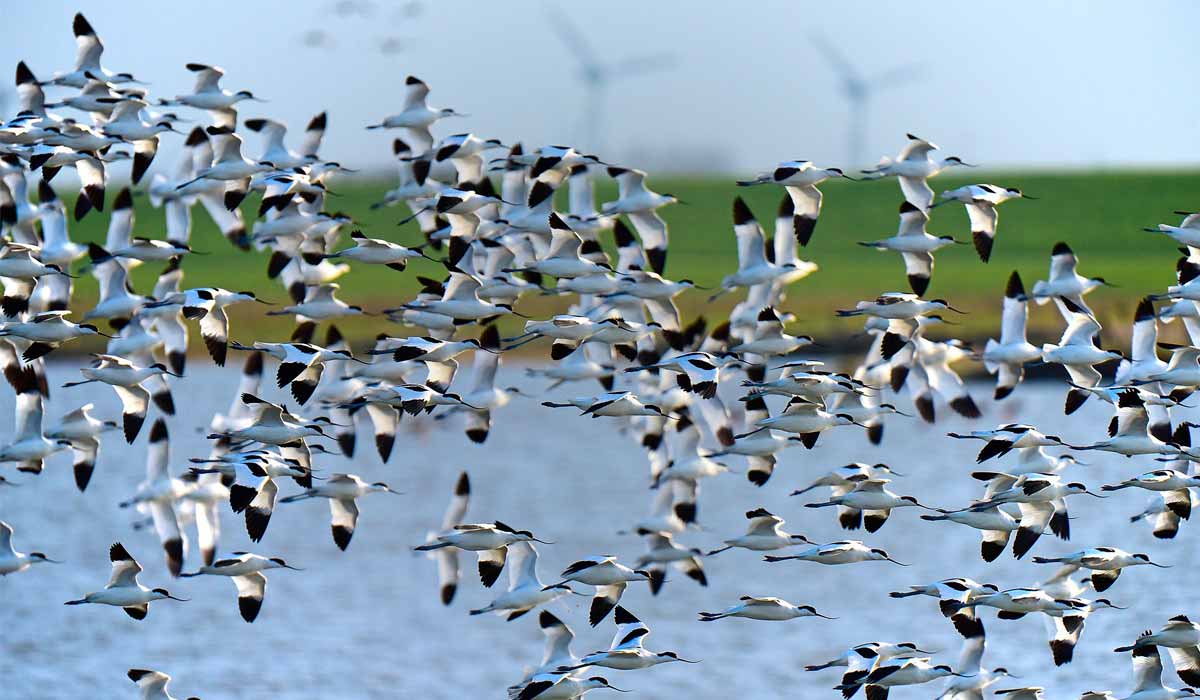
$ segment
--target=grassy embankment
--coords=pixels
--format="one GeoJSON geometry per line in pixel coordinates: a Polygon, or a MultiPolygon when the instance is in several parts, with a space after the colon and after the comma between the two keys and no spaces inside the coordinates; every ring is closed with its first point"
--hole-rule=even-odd
{"type": "MultiPolygon", "coordinates": [[[[981,264],[970,245],[947,248],[939,253],[929,296],[946,298],[968,312],[955,334],[979,339],[998,332],[998,312],[1005,279],[1013,269],[1019,270],[1028,288],[1046,276],[1049,251],[1056,240],[1068,241],[1079,255],[1083,274],[1107,278],[1119,287],[1097,291],[1090,299],[1113,340],[1125,334],[1138,298],[1172,283],[1176,246],[1168,238],[1143,232],[1141,227],[1179,220],[1172,210],[1196,207],[1200,172],[1102,172],[1096,173],[984,174],[985,181],[1019,187],[1039,200],[1009,202],[1002,207],[998,239],[990,264],[981,264]]],[[[881,292],[907,289],[899,256],[858,247],[854,242],[886,237],[895,231],[900,193],[895,182],[832,182],[824,186],[825,205],[816,234],[803,256],[820,264],[820,271],[791,288],[785,307],[797,315],[793,330],[827,338],[843,337],[858,330],[858,321],[834,319],[832,311],[881,292]]],[[[734,195],[742,195],[769,231],[782,190],[772,187],[736,188],[730,180],[707,178],[653,178],[654,189],[673,193],[686,203],[663,210],[672,235],[667,275],[713,286],[737,264],[730,223],[730,203],[734,195]]],[[[271,300],[284,301],[284,291],[265,276],[266,254],[236,252],[221,239],[202,209],[196,207],[193,247],[212,254],[185,261],[185,284],[250,289],[271,300]]],[[[343,298],[372,310],[393,306],[411,298],[416,288],[415,275],[442,275],[436,264],[418,260],[404,273],[362,264],[341,280],[343,298]]],[[[414,223],[399,228],[394,224],[408,213],[402,208],[370,210],[390,182],[341,182],[327,206],[351,214],[369,235],[412,244],[420,239],[414,223]]],[[[235,338],[280,338],[288,333],[290,319],[262,318],[260,308],[241,307],[235,315],[235,338]]],[[[948,205],[934,211],[930,232],[970,240],[964,207],[948,205]]],[[[709,305],[706,292],[693,291],[678,299],[686,315],[722,316],[739,297],[731,294],[709,305]]],[[[401,334],[410,332],[377,317],[344,320],[338,325],[361,341],[381,331],[401,334]]],[[[1050,305],[1032,313],[1033,341],[1058,336],[1062,323],[1050,305]]],[[[92,214],[70,228],[75,241],[103,241],[108,215],[92,214]]],[[[162,237],[162,215],[137,196],[137,234],[162,237]]],[[[562,307],[566,301],[551,297],[525,297],[517,310],[542,317],[562,307]]],[[[76,304],[83,309],[96,298],[95,282],[89,277],[80,281],[76,304]]],[[[158,265],[144,265],[134,273],[135,287],[148,292],[158,265]]],[[[968,178],[944,176],[934,181],[936,191],[979,180],[981,174],[971,171],[968,178]]],[[[606,184],[598,188],[601,200],[612,197],[615,190],[606,184]]],[[[244,206],[257,207],[256,197],[244,206]]]]}

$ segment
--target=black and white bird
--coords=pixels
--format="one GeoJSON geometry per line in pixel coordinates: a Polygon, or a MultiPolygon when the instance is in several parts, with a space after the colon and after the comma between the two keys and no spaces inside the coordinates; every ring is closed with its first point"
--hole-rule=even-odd
{"type": "Polygon", "coordinates": [[[1093,314],[1082,298],[1099,287],[1112,286],[1102,277],[1088,278],[1077,273],[1078,258],[1067,243],[1060,241],[1055,244],[1052,250],[1048,278],[1035,283],[1032,292],[1032,297],[1039,306],[1052,300],[1056,301],[1066,321],[1070,323],[1072,318],[1062,299],[1070,300],[1078,309],[1089,315],[1093,314]]]}
{"type": "Polygon", "coordinates": [[[574,562],[562,572],[562,581],[551,586],[557,586],[573,581],[596,587],[589,613],[589,622],[593,627],[599,624],[612,610],[618,603],[629,582],[651,581],[649,572],[642,570],[634,570],[618,562],[614,556],[599,556],[574,562]]]}
{"type": "Polygon", "coordinates": [[[894,159],[886,157],[882,159],[876,167],[864,171],[867,180],[893,176],[897,177],[905,199],[921,210],[927,212],[933,203],[934,193],[926,181],[948,168],[957,167],[975,167],[956,156],[936,159],[933,152],[939,149],[937,145],[911,134],[907,134],[908,142],[894,159]]]}
{"type": "Polygon", "coordinates": [[[639,619],[623,607],[618,605],[613,614],[613,619],[618,628],[609,649],[592,653],[581,658],[577,664],[561,668],[557,671],[568,672],[591,666],[597,666],[619,670],[639,670],[670,662],[699,663],[681,657],[675,652],[670,651],[658,652],[651,652],[643,646],[645,639],[650,633],[650,628],[639,619]]]}
{"type": "Polygon", "coordinates": [[[136,506],[140,509],[148,510],[156,533],[165,554],[168,571],[177,578],[182,570],[184,553],[184,543],[175,503],[181,495],[184,487],[179,480],[171,476],[168,469],[170,461],[169,436],[165,421],[160,417],[152,425],[149,436],[147,452],[146,477],[139,485],[133,498],[121,503],[121,507],[136,506]]]}
{"type": "Polygon", "coordinates": [[[942,248],[959,243],[953,236],[937,236],[927,232],[926,228],[929,218],[925,210],[905,200],[899,207],[900,224],[896,236],[871,242],[860,242],[860,245],[878,250],[891,251],[900,253],[904,261],[907,278],[912,291],[919,296],[924,295],[928,288],[932,276],[934,264],[933,253],[942,248]]]}
{"type": "Polygon", "coordinates": [[[108,582],[103,590],[90,593],[79,599],[67,601],[66,605],[100,604],[120,607],[131,617],[138,621],[147,617],[150,602],[167,599],[181,601],[187,601],[172,595],[164,588],[147,588],[138,582],[137,578],[143,569],[119,542],[110,546],[109,555],[112,566],[112,572],[108,582]]]}
{"type": "Polygon", "coordinates": [[[234,558],[222,559],[201,567],[195,572],[182,574],[189,577],[204,575],[223,576],[230,577],[238,590],[238,605],[241,616],[248,623],[255,622],[263,603],[267,582],[263,571],[280,568],[298,570],[279,557],[266,557],[246,552],[233,552],[234,558]]]}
{"type": "Polygon", "coordinates": [[[149,379],[163,375],[178,376],[161,363],[154,363],[148,366],[139,366],[122,357],[108,354],[96,354],[92,365],[79,370],[86,380],[65,383],[63,387],[71,387],[94,382],[100,382],[112,386],[121,402],[123,411],[123,430],[127,442],[132,444],[138,435],[147,415],[150,398],[150,393],[143,384],[149,379]]]}
{"type": "MultiPolygon", "coordinates": [[[[1129,647],[1121,647],[1115,651],[1122,652],[1131,651],[1135,678],[1135,685],[1133,691],[1125,700],[1140,700],[1171,699],[1200,696],[1198,692],[1190,687],[1175,689],[1164,686],[1162,678],[1163,668],[1162,659],[1158,647],[1153,643],[1146,643],[1129,647]]],[[[1194,680],[1187,680],[1183,677],[1195,679],[1196,661],[1183,654],[1177,661],[1175,653],[1182,650],[1167,646],[1176,667],[1176,671],[1185,682],[1194,684],[1194,680]],[[1180,673],[1181,661],[1184,671],[1180,673]]],[[[1144,638],[1153,635],[1143,634],[1144,638]]]]}
{"type": "Polygon", "coordinates": [[[331,475],[327,480],[310,488],[303,493],[283,498],[280,503],[289,503],[312,498],[323,498],[328,499],[331,513],[331,527],[333,539],[338,548],[344,551],[349,545],[356,528],[359,512],[357,500],[370,493],[387,493],[401,495],[383,482],[368,483],[356,475],[340,473],[331,475]]]}
{"type": "Polygon", "coordinates": [[[933,208],[952,201],[963,203],[967,211],[970,222],[974,246],[981,260],[986,263],[989,261],[996,237],[998,222],[997,207],[1004,202],[1014,199],[1037,199],[1023,194],[1021,190],[1016,188],[1006,188],[989,184],[974,184],[942,192],[938,203],[929,208],[933,208]]]}
{"type": "Polygon", "coordinates": [[[1014,269],[1007,283],[1001,311],[1001,327],[999,340],[989,338],[981,356],[985,369],[997,377],[994,399],[999,400],[1008,397],[1024,377],[1024,365],[1042,360],[1041,349],[1027,341],[1026,329],[1028,314],[1028,298],[1018,272],[1014,269]]]}
{"type": "Polygon", "coordinates": [[[6,576],[24,571],[37,564],[54,563],[61,563],[40,552],[20,553],[15,550],[12,543],[13,527],[6,522],[0,521],[0,576],[6,576]]]}
{"type": "Polygon", "coordinates": [[[445,548],[454,548],[477,553],[479,577],[485,587],[491,587],[498,578],[504,567],[509,546],[521,542],[545,542],[537,538],[529,530],[517,530],[498,520],[492,523],[472,524],[455,524],[450,531],[437,535],[431,542],[415,547],[415,551],[433,551],[445,548]]]}
{"type": "Polygon", "coordinates": [[[1146,565],[1163,568],[1171,567],[1151,561],[1149,554],[1139,553],[1131,553],[1112,547],[1095,547],[1059,557],[1033,557],[1033,563],[1056,563],[1075,566],[1092,571],[1090,578],[1093,589],[1102,593],[1114,584],[1123,569],[1135,566],[1146,565]]]}
{"type": "Polygon", "coordinates": [[[860,541],[840,541],[827,544],[814,546],[795,555],[776,556],[765,555],[764,560],[768,562],[777,562],[793,560],[813,562],[826,565],[835,565],[850,564],[868,561],[886,561],[903,566],[909,566],[892,558],[883,548],[872,548],[860,541]]]}
{"type": "MultiPolygon", "coordinates": [[[[169,692],[167,687],[172,677],[159,671],[143,669],[129,669],[126,675],[138,687],[141,694],[141,700],[176,700],[169,692]]],[[[198,698],[190,697],[187,700],[198,700],[198,698]]]]}
{"type": "Polygon", "coordinates": [[[773,171],[760,175],[753,180],[737,182],[738,186],[750,186],[762,184],[773,184],[784,187],[792,203],[792,219],[793,231],[797,241],[802,246],[807,246],[813,235],[822,206],[823,193],[815,186],[829,179],[838,178],[852,179],[839,168],[819,168],[809,161],[798,160],[780,162],[773,171]]]}
{"type": "Polygon", "coordinates": [[[812,605],[797,605],[776,597],[764,597],[740,596],[740,602],[718,613],[699,612],[699,621],[708,622],[730,617],[738,617],[747,619],[769,621],[781,621],[804,617],[818,617],[826,619],[836,619],[819,613],[812,605]]]}

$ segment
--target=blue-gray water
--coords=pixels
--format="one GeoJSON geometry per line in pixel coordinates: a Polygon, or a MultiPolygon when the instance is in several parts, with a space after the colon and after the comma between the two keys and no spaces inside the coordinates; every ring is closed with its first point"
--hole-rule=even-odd
{"type": "MultiPolygon", "coordinates": [[[[645,514],[651,495],[643,453],[607,419],[589,420],[519,397],[496,416],[493,434],[484,447],[467,442],[458,420],[406,422],[390,463],[382,465],[364,433],[356,460],[318,459],[325,471],[350,471],[394,485],[405,496],[372,495],[362,501],[358,532],[347,552],[338,552],[330,537],[327,504],[321,501],[279,506],[263,543],[251,545],[239,520],[223,507],[221,551],[244,549],[286,559],[306,571],[270,571],[266,603],[254,625],[239,619],[232,582],[216,577],[170,580],[153,533],[130,529],[132,513],[117,506],[143,478],[146,431],[128,448],[115,433],[106,435],[99,467],[86,494],[75,491],[66,454],[53,458],[41,477],[16,476],[11,464],[1,471],[24,485],[0,491],[0,518],[14,525],[16,547],[67,561],[0,579],[0,695],[7,698],[136,697],[123,672],[130,667],[151,667],[173,675],[172,691],[180,697],[379,698],[504,698],[504,688],[543,653],[535,614],[510,623],[493,616],[468,617],[466,610],[486,604],[507,582],[483,590],[469,567],[453,607],[437,601],[435,563],[410,552],[439,521],[458,471],[468,469],[474,489],[469,521],[505,520],[556,543],[541,548],[544,581],[580,557],[609,552],[630,560],[643,550],[639,539],[614,534],[645,514]],[[119,539],[145,566],[143,584],[165,586],[190,603],[157,602],[141,623],[108,606],[65,607],[61,603],[102,586],[109,575],[106,547],[119,539]]],[[[826,660],[851,645],[869,640],[914,640],[956,664],[960,640],[929,598],[889,600],[887,591],[950,576],[967,576],[1009,587],[1039,582],[1053,570],[1005,555],[993,565],[979,560],[977,532],[957,525],[921,522],[913,510],[897,512],[877,535],[859,535],[912,567],[873,562],[832,568],[806,563],[765,564],[755,553],[737,550],[706,560],[710,586],[704,589],[678,574],[656,598],[642,585],[632,585],[622,602],[652,626],[649,648],[673,650],[704,663],[604,674],[642,698],[836,697],[837,672],[805,673],[802,665],[826,660]],[[772,595],[815,606],[840,620],[696,622],[696,611],[723,608],[743,594],[772,595]]],[[[1146,525],[1127,522],[1146,502],[1146,493],[1128,489],[1104,501],[1078,496],[1071,500],[1073,542],[1042,539],[1033,553],[1052,554],[1105,544],[1148,553],[1176,568],[1128,570],[1106,595],[1129,611],[1102,611],[1090,617],[1073,665],[1052,667],[1042,619],[1001,622],[987,611],[988,667],[1003,665],[1024,677],[1000,685],[1043,685],[1052,699],[1104,687],[1126,695],[1134,684],[1128,660],[1110,649],[1177,613],[1194,613],[1188,582],[1196,571],[1193,525],[1184,524],[1176,541],[1157,542],[1146,525]]],[[[846,538],[829,510],[810,510],[786,494],[818,473],[850,461],[884,461],[907,475],[892,487],[939,506],[962,505],[980,491],[969,475],[979,443],[954,441],[943,434],[970,426],[942,410],[936,427],[903,417],[890,420],[882,447],[869,446],[855,428],[827,434],[814,451],[787,450],[772,480],[761,490],[734,473],[704,483],[699,516],[706,530],[679,537],[687,545],[709,548],[744,529],[743,511],[761,505],[788,519],[788,528],[823,542],[846,538]]],[[[198,362],[174,390],[181,413],[170,419],[173,472],[208,450],[201,425],[226,406],[238,380],[236,371],[219,372],[198,362]]],[[[1064,420],[1059,385],[1025,385],[1004,405],[985,403],[981,427],[1020,419],[1077,442],[1101,438],[1110,413],[1094,400],[1074,417],[1064,420]]],[[[613,634],[610,619],[594,630],[586,626],[586,598],[573,598],[550,607],[577,632],[577,655],[605,647],[613,634]]],[[[1155,467],[1153,461],[1090,454],[1074,474],[1093,487],[1155,467]]],[[[55,389],[46,413],[52,419],[88,400],[108,418],[120,410],[110,388],[55,389]]],[[[11,434],[12,392],[0,390],[0,440],[11,434]]],[[[936,696],[937,685],[892,691],[898,700],[936,696]]],[[[53,385],[73,377],[73,368],[52,366],[53,385]]],[[[560,397],[590,392],[594,386],[577,385],[555,392],[560,397]]],[[[508,369],[507,384],[525,381],[508,369]]]]}

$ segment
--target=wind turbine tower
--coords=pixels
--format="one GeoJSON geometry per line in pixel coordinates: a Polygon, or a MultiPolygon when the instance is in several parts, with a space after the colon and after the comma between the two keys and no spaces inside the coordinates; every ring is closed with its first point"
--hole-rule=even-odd
{"type": "Polygon", "coordinates": [[[573,145],[598,153],[604,150],[608,126],[607,111],[610,84],[671,67],[675,62],[674,55],[667,53],[644,54],[613,61],[602,61],[592,48],[587,38],[569,18],[555,7],[547,5],[546,12],[553,29],[567,49],[573,54],[578,65],[577,78],[584,86],[585,95],[580,123],[579,142],[573,145]]]}
{"type": "Polygon", "coordinates": [[[847,160],[845,166],[856,167],[872,164],[866,160],[866,149],[870,125],[869,118],[871,103],[878,92],[900,86],[917,78],[921,72],[920,64],[909,64],[892,69],[872,77],[866,77],[831,43],[819,34],[813,34],[814,42],[836,74],[841,86],[841,90],[848,104],[847,160]]]}

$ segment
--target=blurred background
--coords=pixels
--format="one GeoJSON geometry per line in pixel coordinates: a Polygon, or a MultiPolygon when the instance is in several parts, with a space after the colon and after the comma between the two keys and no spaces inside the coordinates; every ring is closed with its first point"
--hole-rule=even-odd
{"type": "MultiPolygon", "coordinates": [[[[1199,94],[1193,89],[1200,4],[1183,1],[835,2],[460,2],[421,0],[226,0],[159,2],[29,0],[5,4],[0,29],[0,67],[6,77],[21,59],[42,79],[73,66],[72,15],[84,12],[105,43],[104,66],[144,78],[156,98],[190,91],[189,61],[220,65],[228,90],[250,90],[268,102],[241,105],[240,118],[267,116],[290,123],[289,144],[312,115],[329,111],[323,155],[360,171],[332,181],[328,207],[350,214],[367,235],[413,244],[423,239],[404,208],[371,208],[395,182],[391,133],[363,128],[400,109],[405,75],[417,75],[431,85],[430,103],[470,115],[438,124],[436,138],[464,130],[529,148],[562,142],[650,173],[649,186],[685,202],[661,210],[672,231],[668,276],[712,286],[737,265],[729,202],[743,195],[769,232],[782,190],[733,184],[781,161],[801,158],[852,172],[898,152],[912,132],[981,167],[941,175],[931,183],[936,192],[977,181],[1019,188],[1040,199],[1005,204],[992,261],[984,265],[968,245],[943,250],[929,292],[971,312],[948,332],[973,341],[997,335],[1004,280],[1017,269],[1028,287],[1046,276],[1050,248],[1061,239],[1075,247],[1083,274],[1115,283],[1088,298],[1105,326],[1106,347],[1123,347],[1137,299],[1174,282],[1175,243],[1141,230],[1200,206],[1199,94]]],[[[154,534],[130,530],[131,513],[116,508],[143,469],[143,450],[109,442],[89,493],[77,494],[64,465],[54,464],[34,484],[6,496],[0,516],[17,524],[19,550],[43,549],[70,565],[0,579],[6,634],[0,645],[0,697],[115,697],[129,666],[155,666],[175,675],[180,696],[309,698],[494,697],[541,653],[533,615],[512,623],[465,613],[493,597],[468,576],[451,610],[436,601],[434,565],[408,552],[439,519],[459,469],[469,468],[478,495],[471,518],[503,518],[563,544],[545,548],[541,574],[546,579],[580,555],[613,551],[625,560],[642,551],[641,541],[611,535],[642,515],[648,497],[640,448],[613,438],[612,425],[521,404],[504,411],[488,446],[465,446],[457,424],[435,430],[407,419],[391,464],[376,463],[368,443],[354,462],[331,458],[322,467],[387,480],[407,495],[368,503],[350,551],[335,552],[322,503],[281,507],[262,550],[309,570],[273,574],[262,618],[250,628],[237,618],[229,582],[203,578],[169,584],[194,602],[156,606],[143,624],[112,611],[59,606],[105,580],[104,550],[116,534],[147,564],[146,583],[167,582],[154,534]]],[[[707,590],[679,577],[658,597],[632,586],[625,601],[655,627],[654,646],[706,661],[611,679],[648,697],[833,697],[833,677],[798,670],[870,637],[917,640],[952,660],[960,640],[925,598],[876,608],[891,587],[955,574],[1023,586],[1043,573],[1008,556],[986,567],[978,558],[976,534],[961,529],[912,531],[913,513],[901,513],[874,540],[914,567],[897,574],[868,564],[815,573],[816,564],[767,566],[745,551],[713,559],[707,590]],[[726,606],[742,594],[779,595],[844,619],[841,623],[801,619],[766,630],[744,620],[696,628],[695,611],[726,606]]],[[[865,453],[857,433],[825,437],[815,452],[794,451],[768,493],[732,473],[713,485],[702,533],[689,533],[688,545],[708,547],[744,527],[743,511],[761,505],[787,515],[795,529],[825,542],[845,534],[784,495],[824,468],[852,460],[887,461],[910,476],[904,492],[931,494],[937,506],[954,506],[975,494],[967,479],[946,480],[972,461],[975,450],[964,442],[927,448],[943,431],[976,428],[949,414],[937,426],[896,422],[883,446],[865,453]]],[[[822,268],[789,291],[790,332],[813,334],[833,351],[853,351],[860,321],[835,319],[831,310],[908,285],[898,259],[854,245],[894,233],[901,194],[895,181],[828,183],[818,231],[802,255],[822,268]]],[[[1051,671],[1040,622],[990,623],[989,657],[1060,698],[1092,687],[1130,688],[1128,661],[1111,654],[1112,644],[1192,605],[1185,586],[1159,586],[1143,571],[1123,576],[1113,598],[1134,611],[1091,618],[1074,665],[1051,671]]],[[[286,293],[266,278],[267,252],[235,252],[197,209],[192,244],[208,256],[187,256],[184,285],[246,289],[281,303],[286,293]]],[[[1126,526],[1145,501],[1132,491],[1072,511],[1080,547],[1114,541],[1132,552],[1159,546],[1144,525],[1126,526]]],[[[418,275],[442,276],[442,266],[418,259],[405,274],[363,265],[342,280],[341,298],[375,311],[412,299],[418,275]]],[[[987,403],[988,420],[1054,425],[1061,411],[1061,388],[1034,384],[1001,405],[987,403]]],[[[225,408],[236,378],[198,358],[175,396],[199,416],[225,408]]],[[[283,340],[293,321],[234,306],[234,340],[283,340]]],[[[585,628],[582,597],[552,608],[580,633],[576,653],[607,645],[611,627],[585,628]]],[[[203,435],[181,420],[171,426],[175,463],[208,450],[203,435]]],[[[970,240],[970,228],[961,206],[936,208],[930,232],[970,240]]],[[[1063,321],[1053,306],[1031,307],[1031,342],[1058,339],[1063,321]]],[[[357,346],[377,333],[412,333],[373,317],[338,321],[357,346]]],[[[706,305],[706,291],[680,297],[685,316],[725,314],[738,295],[706,305]]],[[[138,236],[163,237],[162,215],[135,191],[138,236]]],[[[69,224],[75,241],[103,241],[108,211],[69,224]]],[[[1114,456],[1094,460],[1089,484],[1129,475],[1130,463],[1114,456]]],[[[112,392],[92,384],[56,402],[96,400],[106,416],[118,411],[112,392]]],[[[1092,400],[1071,432],[1098,436],[1109,410],[1092,400]]],[[[183,138],[168,133],[150,172],[172,172],[183,138]]],[[[540,318],[565,307],[557,297],[529,295],[517,309],[540,318]]],[[[1182,539],[1162,557],[1174,566],[1194,567],[1197,554],[1182,539]]],[[[239,521],[226,518],[226,549],[250,548],[239,521]]],[[[147,263],[133,273],[138,291],[149,291],[160,268],[147,263]]],[[[95,302],[95,281],[84,274],[75,297],[81,308],[95,302]]],[[[515,357],[502,372],[502,383],[529,383],[515,357]]],[[[74,376],[74,360],[50,367],[54,386],[74,376]]],[[[64,170],[54,184],[71,209],[75,188],[64,170]]],[[[16,109],[7,77],[0,88],[5,117],[16,109]]],[[[246,155],[259,156],[263,139],[247,132],[246,155]]],[[[1038,553],[1069,552],[1075,546],[1046,541],[1038,553]]],[[[12,397],[0,391],[0,417],[13,415],[12,397]]],[[[616,187],[600,176],[599,199],[613,199],[616,187]]],[[[1180,324],[1169,324],[1160,339],[1180,341],[1180,324]]],[[[899,692],[896,698],[928,697],[925,688],[899,692]]],[[[260,203],[254,195],[243,205],[249,221],[260,203]]]]}
{"type": "MultiPolygon", "coordinates": [[[[0,67],[25,60],[40,78],[70,67],[74,56],[71,15],[84,11],[105,42],[104,64],[143,77],[157,98],[190,91],[193,82],[185,62],[222,65],[228,90],[248,89],[268,102],[240,104],[241,119],[268,115],[300,129],[312,115],[327,109],[330,119],[322,154],[360,172],[334,181],[328,207],[346,212],[370,235],[411,243],[420,239],[414,224],[396,228],[406,209],[369,209],[393,183],[391,142],[396,133],[363,128],[400,109],[405,75],[417,75],[431,86],[430,104],[452,107],[470,116],[438,123],[435,138],[462,130],[531,147],[561,142],[650,173],[650,187],[679,196],[686,203],[661,210],[673,234],[669,276],[714,284],[737,263],[728,207],[741,193],[768,228],[782,192],[772,187],[738,190],[732,182],[793,158],[854,170],[895,155],[911,132],[981,168],[953,170],[931,181],[936,192],[976,181],[1020,188],[1041,199],[1005,206],[995,256],[985,267],[967,245],[941,252],[930,295],[950,297],[973,312],[961,334],[983,337],[994,330],[1004,279],[1016,268],[1029,284],[1045,276],[1049,250],[1058,239],[1074,245],[1084,274],[1105,277],[1120,287],[1097,292],[1100,320],[1126,326],[1138,297],[1171,283],[1175,245],[1140,228],[1178,220],[1172,211],[1195,208],[1200,134],[1194,126],[1200,95],[1189,89],[1198,48],[1190,33],[1200,15],[1196,3],[1018,2],[988,8],[957,2],[713,3],[615,1],[602,4],[520,1],[501,3],[427,2],[420,0],[313,0],[174,3],[169,12],[150,4],[82,1],[15,4],[0,32],[0,67]]],[[[791,299],[808,332],[827,336],[852,332],[827,309],[906,286],[898,259],[852,245],[892,234],[901,197],[894,179],[871,183],[829,182],[817,237],[802,254],[822,266],[791,299]]],[[[216,283],[282,295],[264,279],[265,254],[230,254],[187,263],[216,283]]],[[[415,292],[414,276],[365,269],[346,279],[346,295],[371,308],[390,305],[415,292]]],[[[971,235],[961,206],[938,209],[929,230],[967,240],[971,235]]],[[[161,235],[161,214],[138,197],[139,235],[161,235]]],[[[106,217],[94,215],[71,227],[75,240],[101,240],[106,217]]],[[[194,243],[201,250],[224,246],[207,217],[197,216],[194,243]]],[[[183,138],[166,135],[153,169],[171,169],[183,138]]],[[[1031,326],[1057,336],[1059,319],[1049,311],[1031,318],[1031,326]]],[[[548,313],[557,303],[547,298],[524,300],[526,314],[548,313]]],[[[263,149],[258,134],[246,134],[246,153],[253,157],[263,149]]],[[[441,275],[440,268],[418,260],[419,274],[441,275]]],[[[702,298],[682,298],[685,311],[699,311],[702,298]]],[[[366,333],[369,321],[347,324],[352,334],[366,333]]],[[[600,199],[610,198],[616,188],[601,181],[600,199]]],[[[143,267],[137,280],[148,283],[156,271],[143,267]]]]}
{"type": "Polygon", "coordinates": [[[0,31],[0,66],[26,60],[38,76],[69,68],[74,51],[70,17],[85,12],[106,44],[105,62],[149,80],[153,94],[185,93],[193,81],[183,65],[190,61],[220,65],[227,70],[226,88],[252,90],[270,103],[255,106],[298,127],[315,111],[330,110],[327,149],[362,167],[386,168],[390,160],[385,137],[361,128],[397,108],[405,75],[414,73],[431,84],[433,104],[454,106],[472,117],[452,126],[508,141],[570,143],[650,171],[724,174],[757,170],[784,159],[801,158],[853,168],[896,151],[909,131],[990,167],[1068,168],[1187,165],[1200,156],[1200,137],[1193,125],[1200,98],[1190,87],[1198,50],[1192,31],[1200,17],[1200,5],[1183,0],[1137,4],[1090,0],[1018,1],[996,6],[929,0],[890,4],[856,0],[822,4],[777,0],[749,3],[614,0],[600,4],[517,0],[501,3],[406,0],[280,0],[175,2],[169,12],[149,2],[14,2],[0,31]]]}

